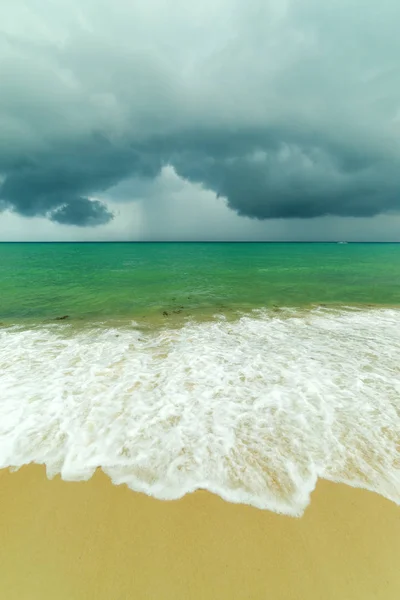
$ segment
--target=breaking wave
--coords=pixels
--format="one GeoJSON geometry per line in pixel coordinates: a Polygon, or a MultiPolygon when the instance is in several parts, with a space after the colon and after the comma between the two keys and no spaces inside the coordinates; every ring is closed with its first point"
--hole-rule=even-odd
{"type": "Polygon", "coordinates": [[[287,309],[274,313],[259,311],[230,323],[221,316],[210,322],[189,322],[180,328],[143,331],[134,324],[111,328],[104,325],[78,330],[65,324],[27,328],[18,327],[0,328],[0,467],[19,467],[30,462],[46,464],[49,477],[59,472],[65,480],[89,479],[99,466],[117,484],[125,483],[131,488],[162,499],[174,499],[201,487],[230,500],[295,516],[303,513],[319,477],[373,490],[400,504],[400,311],[395,309],[341,310],[316,309],[305,311],[287,309]]]}

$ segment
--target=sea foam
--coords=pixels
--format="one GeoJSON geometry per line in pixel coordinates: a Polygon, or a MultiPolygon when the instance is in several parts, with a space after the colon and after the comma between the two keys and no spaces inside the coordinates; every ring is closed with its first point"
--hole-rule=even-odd
{"type": "Polygon", "coordinates": [[[132,325],[115,328],[100,326],[78,330],[64,324],[31,328],[0,328],[0,467],[18,467],[31,462],[46,464],[49,477],[59,472],[65,480],[89,479],[98,466],[117,484],[126,483],[130,488],[164,499],[173,499],[199,488],[207,489],[230,501],[244,503],[286,514],[302,514],[319,477],[373,490],[400,504],[400,311],[394,309],[336,310],[317,309],[308,311],[284,310],[273,313],[259,311],[231,323],[221,317],[205,323],[187,322],[183,327],[144,332],[132,325]]]}

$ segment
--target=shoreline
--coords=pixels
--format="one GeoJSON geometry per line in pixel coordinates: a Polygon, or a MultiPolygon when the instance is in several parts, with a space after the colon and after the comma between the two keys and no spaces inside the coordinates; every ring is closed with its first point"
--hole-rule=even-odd
{"type": "Polygon", "coordinates": [[[100,470],[87,482],[64,482],[58,476],[52,480],[47,479],[44,466],[28,465],[15,472],[0,470],[0,597],[10,600],[98,600],[144,598],[180,600],[189,599],[264,600],[269,597],[285,600],[307,599],[396,600],[400,586],[400,511],[397,505],[373,492],[320,480],[302,518],[289,517],[243,505],[230,503],[205,491],[197,491],[177,501],[161,501],[130,490],[125,485],[115,486],[100,470]]]}
{"type": "Polygon", "coordinates": [[[138,329],[144,332],[160,331],[164,329],[177,329],[189,325],[198,325],[209,324],[222,321],[234,324],[244,318],[253,319],[271,318],[288,319],[301,316],[307,317],[316,315],[319,311],[323,314],[330,314],[334,316],[340,313],[375,312],[400,311],[400,304],[390,304],[339,302],[315,302],[302,305],[282,305],[274,304],[259,306],[239,305],[227,302],[211,307],[186,307],[178,305],[172,306],[167,302],[164,306],[145,314],[141,311],[130,315],[112,316],[108,314],[93,316],[77,316],[73,314],[66,314],[61,316],[19,319],[9,319],[5,316],[0,322],[0,331],[12,331],[22,329],[27,330],[53,327],[73,331],[78,331],[109,328],[138,329]]]}

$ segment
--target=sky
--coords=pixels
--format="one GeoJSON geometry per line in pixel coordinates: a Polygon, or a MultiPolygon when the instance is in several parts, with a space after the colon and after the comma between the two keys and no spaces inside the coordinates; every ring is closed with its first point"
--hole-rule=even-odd
{"type": "Polygon", "coordinates": [[[204,0],[200,3],[179,0],[2,0],[0,7],[0,241],[133,240],[299,240],[400,241],[400,2],[391,0],[204,0]]]}

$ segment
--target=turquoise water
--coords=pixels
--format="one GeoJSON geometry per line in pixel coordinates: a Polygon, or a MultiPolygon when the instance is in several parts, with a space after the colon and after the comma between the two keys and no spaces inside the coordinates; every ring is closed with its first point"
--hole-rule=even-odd
{"type": "Polygon", "coordinates": [[[203,312],[278,306],[302,307],[314,304],[379,305],[400,305],[400,244],[338,244],[189,243],[122,243],[70,244],[58,243],[20,244],[0,244],[0,321],[41,320],[66,315],[75,320],[153,316],[161,315],[165,311],[172,314],[199,315],[203,312]]]}
{"type": "Polygon", "coordinates": [[[66,480],[89,479],[99,466],[117,484],[163,499],[178,498],[200,487],[230,500],[291,515],[302,514],[320,477],[373,490],[400,505],[400,244],[171,244],[0,244],[0,468],[34,463],[45,464],[50,477],[58,472],[66,480]]]}

